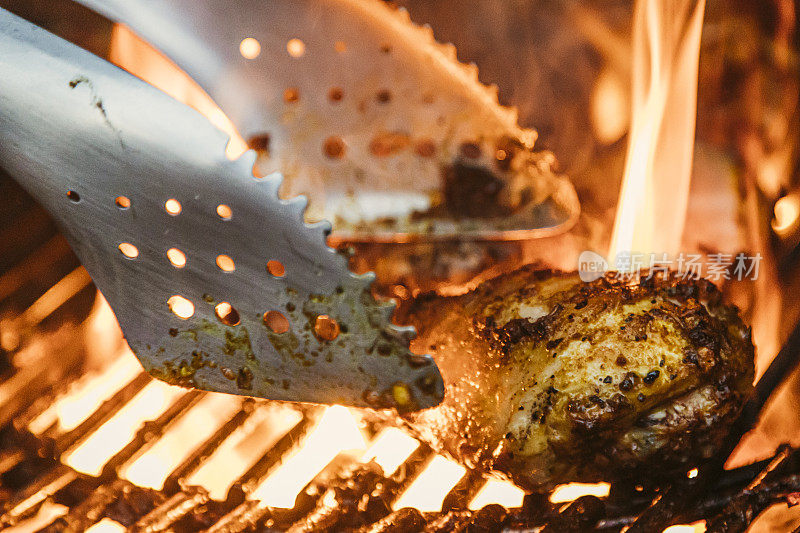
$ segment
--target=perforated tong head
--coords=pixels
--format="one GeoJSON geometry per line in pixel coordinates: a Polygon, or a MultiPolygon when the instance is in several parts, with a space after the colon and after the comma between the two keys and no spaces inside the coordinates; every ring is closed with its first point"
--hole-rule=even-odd
{"type": "Polygon", "coordinates": [[[305,198],[282,200],[276,194],[282,178],[276,173],[259,179],[252,174],[255,156],[251,150],[232,162],[224,154],[227,137],[194,111],[133,76],[7,12],[0,9],[0,164],[54,216],[73,249],[114,311],[130,346],[148,372],[170,383],[213,391],[283,400],[409,410],[436,405],[444,395],[441,377],[431,357],[409,353],[408,344],[414,329],[392,325],[393,303],[374,300],[369,290],[374,275],[355,275],[348,270],[346,259],[325,245],[330,223],[304,223],[305,198]]]}

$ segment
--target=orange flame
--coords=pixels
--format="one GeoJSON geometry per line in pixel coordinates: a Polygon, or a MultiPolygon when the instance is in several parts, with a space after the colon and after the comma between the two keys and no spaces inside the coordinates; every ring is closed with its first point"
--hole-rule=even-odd
{"type": "Polygon", "coordinates": [[[608,258],[613,261],[619,252],[666,253],[672,255],[679,251],[686,214],[693,155],[699,51],[705,0],[637,0],[634,20],[632,86],[632,119],[626,165],[608,258]]]}

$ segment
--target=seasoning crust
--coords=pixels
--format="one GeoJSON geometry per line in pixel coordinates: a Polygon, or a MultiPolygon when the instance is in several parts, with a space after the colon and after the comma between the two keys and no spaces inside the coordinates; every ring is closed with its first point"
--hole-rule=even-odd
{"type": "Polygon", "coordinates": [[[644,478],[651,481],[682,474],[716,451],[752,388],[754,351],[748,327],[742,322],[735,307],[724,304],[717,288],[706,280],[681,279],[670,273],[644,273],[635,284],[608,276],[586,284],[576,274],[538,270],[533,265],[488,281],[463,296],[443,297],[431,294],[416,299],[406,311],[405,319],[420,331],[414,350],[434,354],[446,384],[446,398],[440,406],[406,417],[406,422],[423,439],[471,467],[500,470],[525,489],[544,490],[563,482],[644,478]]]}

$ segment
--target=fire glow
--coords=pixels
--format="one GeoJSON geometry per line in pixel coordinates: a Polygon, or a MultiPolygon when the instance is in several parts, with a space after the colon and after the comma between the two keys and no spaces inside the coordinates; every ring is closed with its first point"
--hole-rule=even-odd
{"type": "Polygon", "coordinates": [[[39,435],[56,422],[59,430],[65,432],[75,428],[88,417],[106,400],[142,371],[141,366],[136,358],[128,349],[114,360],[115,361],[100,373],[85,378],[74,384],[63,397],[59,398],[56,402],[29,423],[29,429],[35,434],[39,435]]]}
{"type": "Polygon", "coordinates": [[[123,532],[127,530],[127,528],[118,522],[108,518],[104,518],[86,530],[86,533],[119,533],[123,532]]]}
{"type": "Polygon", "coordinates": [[[620,252],[665,253],[672,255],[679,251],[686,215],[693,156],[700,40],[705,0],[682,0],[667,2],[656,0],[637,0],[635,9],[633,29],[632,108],[627,159],[608,258],[612,261],[620,252]]]}
{"type": "Polygon", "coordinates": [[[490,479],[480,490],[469,504],[469,510],[478,510],[490,504],[499,504],[508,509],[519,508],[523,505],[524,491],[508,481],[500,480],[490,479]]]}

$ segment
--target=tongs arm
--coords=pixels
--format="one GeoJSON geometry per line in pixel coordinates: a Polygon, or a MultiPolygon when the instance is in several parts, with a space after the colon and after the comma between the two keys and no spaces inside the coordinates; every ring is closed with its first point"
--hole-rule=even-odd
{"type": "Polygon", "coordinates": [[[232,162],[223,155],[227,139],[201,115],[118,68],[0,9],[0,164],[53,215],[81,261],[111,305],[131,348],[149,372],[172,383],[208,390],[286,400],[375,407],[422,408],[437,404],[444,393],[440,374],[430,357],[411,354],[407,346],[413,330],[391,324],[393,304],[377,301],[368,293],[373,275],[357,276],[349,272],[346,259],[326,246],[329,223],[306,224],[303,220],[305,198],[281,200],[276,196],[281,177],[275,174],[259,180],[252,172],[255,155],[251,152],[232,162]],[[284,265],[285,275],[272,275],[265,266],[271,259],[284,265]],[[335,321],[334,332],[314,330],[320,319],[335,321]],[[185,264],[170,262],[169,250],[181,251],[185,264]],[[176,200],[177,211],[166,206],[169,200],[176,200]]]}

